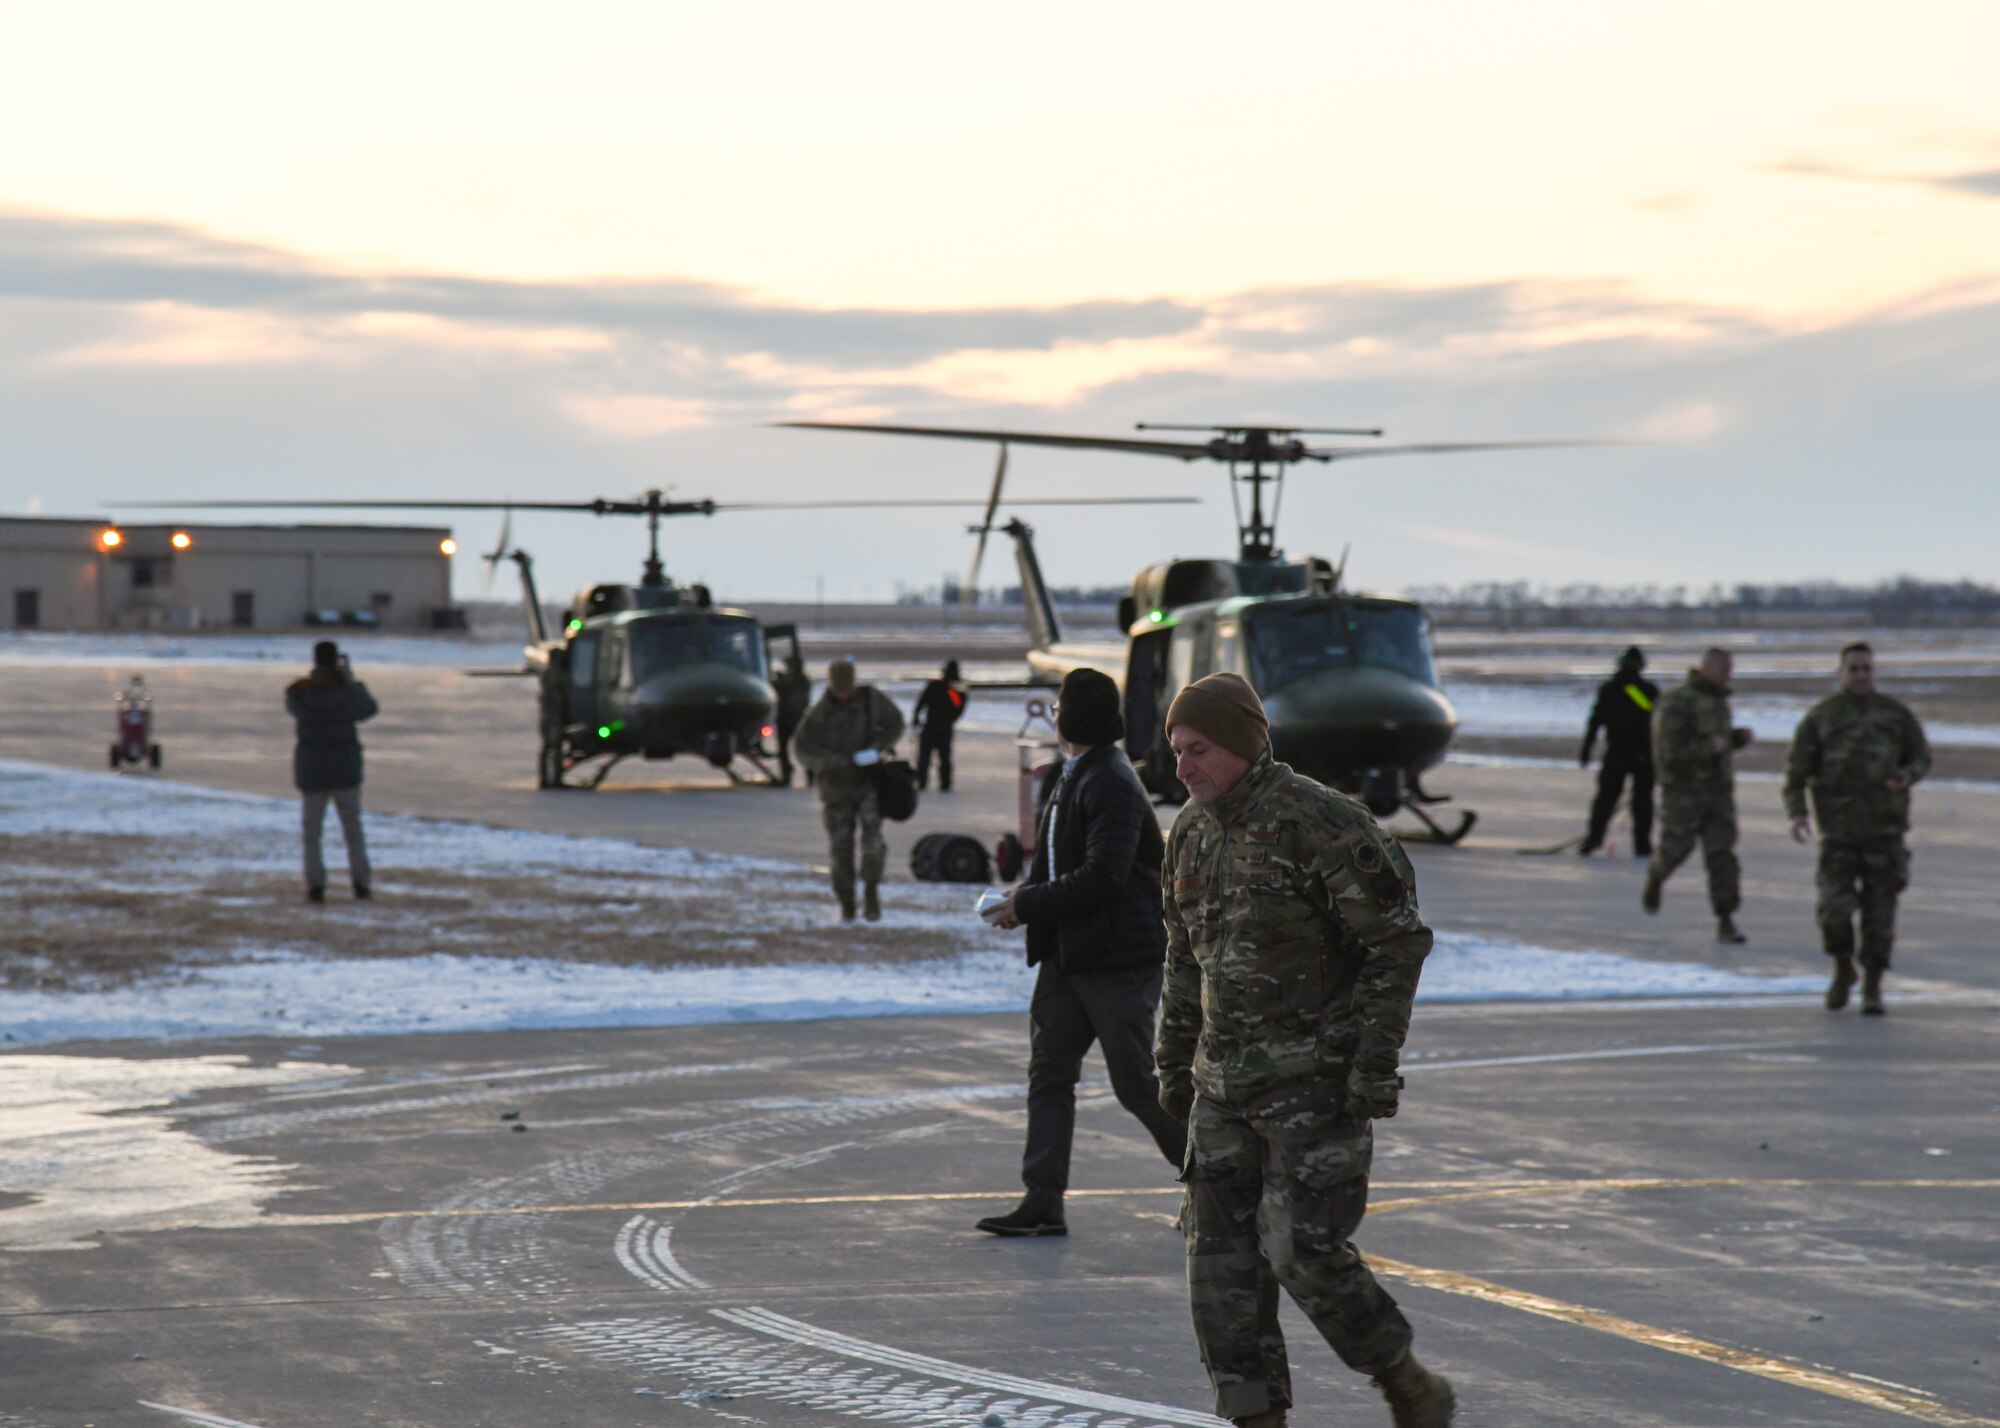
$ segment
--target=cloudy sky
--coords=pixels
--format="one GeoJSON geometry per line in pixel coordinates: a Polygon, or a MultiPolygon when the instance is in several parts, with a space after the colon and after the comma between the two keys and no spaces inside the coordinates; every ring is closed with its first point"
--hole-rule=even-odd
{"type": "MultiPolygon", "coordinates": [[[[993,454],[983,446],[768,429],[775,420],[824,418],[1122,433],[1141,420],[1385,426],[1392,441],[1609,435],[1646,445],[1372,461],[1301,471],[1287,495],[1280,538],[1295,551],[1352,548],[1355,580],[1376,589],[1491,579],[1668,583],[1917,574],[1994,580],[2000,399],[2000,5],[1915,0],[1893,7],[1690,1],[1660,12],[1559,0],[1359,7],[1318,4],[658,4],[38,5],[0,0],[0,513],[95,514],[105,502],[163,496],[591,499],[657,487],[724,500],[983,495],[993,454]]],[[[733,596],[883,597],[963,567],[962,519],[940,511],[891,515],[733,514],[671,528],[669,567],[733,596]]],[[[1232,530],[1221,472],[1143,458],[1016,448],[1009,481],[1019,495],[1190,494],[1203,506],[1035,515],[1052,579],[1108,584],[1150,558],[1226,551],[1232,530]]],[[[639,531],[586,517],[516,520],[554,589],[636,573],[639,531]]],[[[456,520],[468,548],[492,539],[498,520],[456,520]]]]}

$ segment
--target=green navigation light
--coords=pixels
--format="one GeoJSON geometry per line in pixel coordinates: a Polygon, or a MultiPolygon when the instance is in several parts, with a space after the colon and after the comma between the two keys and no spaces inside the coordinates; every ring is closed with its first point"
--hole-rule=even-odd
{"type": "Polygon", "coordinates": [[[608,739],[613,730],[608,726],[600,726],[597,731],[599,739],[608,739]]]}
{"type": "Polygon", "coordinates": [[[1156,623],[1162,622],[1165,617],[1165,612],[1160,609],[1155,609],[1150,612],[1150,618],[1151,622],[1156,623]]]}
{"type": "Polygon", "coordinates": [[[566,629],[566,633],[573,634],[583,628],[583,622],[579,619],[571,619],[567,624],[566,629]]]}

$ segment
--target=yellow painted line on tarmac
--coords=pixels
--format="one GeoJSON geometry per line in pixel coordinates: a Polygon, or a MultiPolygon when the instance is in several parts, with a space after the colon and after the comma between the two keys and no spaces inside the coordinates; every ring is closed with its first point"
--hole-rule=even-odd
{"type": "Polygon", "coordinates": [[[1670,1353],[1681,1355],[1945,1428],[2000,1428],[1998,1420],[1950,1408],[1922,1389],[1726,1346],[1678,1331],[1658,1328],[1597,1310],[1450,1271],[1423,1268],[1368,1254],[1365,1261],[1377,1272],[1408,1282],[1597,1331],[1670,1353]]]}
{"type": "MultiPolygon", "coordinates": [[[[2000,1189],[2000,1179],[1841,1179],[1696,1177],[1690,1178],[1569,1179],[1502,1183],[1472,1180],[1376,1182],[1374,1191],[1434,1192],[1370,1203],[1370,1215],[1475,1200],[1596,1192],[1719,1188],[2000,1189]]],[[[260,1222],[269,1225],[334,1225],[414,1219],[764,1208],[999,1200],[1018,1195],[1018,1188],[977,1191],[843,1194],[546,1204],[518,1206],[466,1206],[392,1210],[268,1215],[260,1222]]],[[[1067,1191],[1068,1199],[1181,1195],[1181,1185],[1067,1191]]]]}

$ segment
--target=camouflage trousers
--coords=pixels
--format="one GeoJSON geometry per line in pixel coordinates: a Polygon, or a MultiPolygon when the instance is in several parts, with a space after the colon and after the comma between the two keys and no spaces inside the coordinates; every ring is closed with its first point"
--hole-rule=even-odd
{"type": "Polygon", "coordinates": [[[1659,832],[1650,871],[1662,884],[1700,844],[1705,862],[1711,906],[1718,917],[1731,915],[1740,905],[1740,870],[1735,850],[1738,832],[1732,787],[1690,788],[1667,786],[1662,789],[1659,832]]]}
{"type": "Polygon", "coordinates": [[[857,792],[832,794],[823,789],[822,818],[829,840],[832,888],[844,901],[853,899],[856,877],[856,835],[858,830],[860,846],[859,872],[863,883],[880,883],[885,870],[887,855],[877,792],[872,784],[857,792]]]}
{"type": "Polygon", "coordinates": [[[1349,1241],[1365,1212],[1372,1143],[1371,1125],[1339,1116],[1340,1087],[1316,1081],[1239,1108],[1197,1098],[1190,1119],[1182,1225],[1186,1236],[1191,1307],[1198,1347],[1213,1385],[1218,1416],[1237,1419],[1291,1404],[1287,1351],[1278,1322],[1279,1288],[1287,1291],[1343,1362],[1359,1372],[1378,1373],[1400,1358],[1412,1340],[1409,1324],[1349,1241]]]}
{"type": "Polygon", "coordinates": [[[1855,920],[1858,911],[1860,927],[1858,955],[1861,965],[1884,970],[1890,965],[1897,898],[1908,882],[1909,852],[1900,837],[1856,843],[1822,839],[1818,856],[1816,917],[1821,930],[1823,948],[1830,957],[1856,956],[1855,920]]]}

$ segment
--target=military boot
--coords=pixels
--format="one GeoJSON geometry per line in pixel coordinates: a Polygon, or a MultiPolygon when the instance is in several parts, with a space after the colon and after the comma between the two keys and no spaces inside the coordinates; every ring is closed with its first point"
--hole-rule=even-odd
{"type": "Polygon", "coordinates": [[[1656,869],[1649,867],[1641,901],[1642,909],[1650,914],[1657,914],[1660,909],[1664,880],[1656,869]]]}
{"type": "Polygon", "coordinates": [[[840,908],[841,922],[849,922],[855,920],[857,913],[855,898],[851,887],[837,892],[840,908]]]}
{"type": "Polygon", "coordinates": [[[881,920],[882,914],[877,883],[870,882],[865,884],[862,913],[866,920],[873,922],[881,920]]]}
{"type": "Polygon", "coordinates": [[[1723,944],[1739,945],[1746,943],[1747,939],[1736,926],[1729,914],[1718,915],[1715,937],[1716,943],[1723,944]]]}
{"type": "Polygon", "coordinates": [[[1850,991],[1857,979],[1857,974],[1852,958],[1836,957],[1833,975],[1825,994],[1825,1007],[1832,1012],[1842,1010],[1848,1003],[1850,991]]]}
{"type": "Polygon", "coordinates": [[[1455,1416],[1455,1396],[1448,1380],[1421,1364],[1412,1351],[1407,1351],[1393,1366],[1374,1376],[1372,1381],[1391,1407],[1393,1428],[1450,1428],[1455,1416]]]}
{"type": "Polygon", "coordinates": [[[1883,975],[1886,969],[1878,966],[1868,966],[1863,969],[1861,1013],[1865,1015],[1878,1016],[1886,1014],[1881,991],[1883,975]]]}

